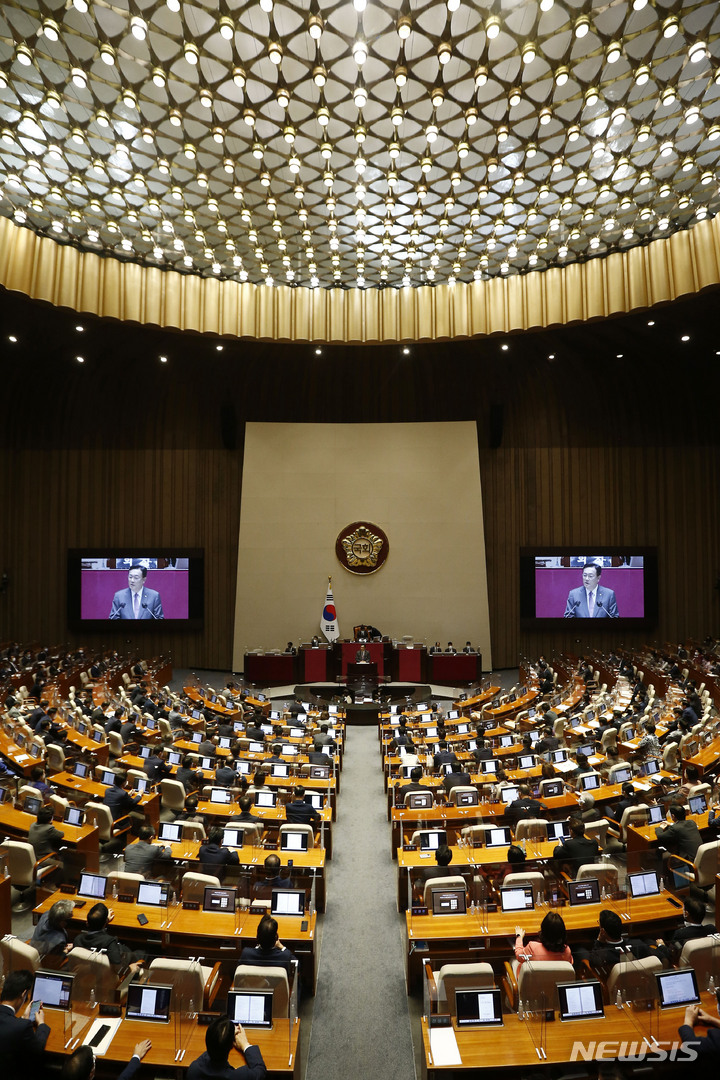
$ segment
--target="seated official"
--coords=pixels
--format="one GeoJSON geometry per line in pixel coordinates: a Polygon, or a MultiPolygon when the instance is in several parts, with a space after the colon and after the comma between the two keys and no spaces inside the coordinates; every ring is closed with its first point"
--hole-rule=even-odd
{"type": "Polygon", "coordinates": [[[609,909],[601,909],[598,918],[598,933],[589,950],[579,947],[574,950],[575,960],[588,959],[593,968],[601,968],[607,971],[617,963],[629,958],[643,959],[652,955],[653,950],[639,938],[630,938],[623,934],[624,927],[620,915],[609,909]]]}
{"type": "Polygon", "coordinates": [[[57,853],[64,839],[63,833],[53,825],[53,810],[51,806],[42,806],[38,811],[36,821],[30,827],[28,834],[28,840],[34,849],[36,860],[57,853]]]}
{"type": "Polygon", "coordinates": [[[259,825],[264,828],[264,822],[262,818],[251,813],[251,809],[253,805],[253,800],[249,793],[241,796],[237,803],[241,812],[227,819],[227,825],[235,826],[245,824],[254,824],[259,825]]]}
{"type": "Polygon", "coordinates": [[[519,798],[510,804],[505,811],[505,818],[514,830],[521,819],[528,818],[536,818],[545,816],[545,809],[541,803],[532,797],[529,785],[521,784],[518,789],[519,798]]]}
{"type": "Polygon", "coordinates": [[[659,826],[655,828],[655,834],[666,850],[663,855],[663,860],[671,870],[677,869],[680,875],[685,873],[683,864],[673,859],[674,854],[692,862],[701,843],[701,835],[695,821],[687,819],[687,813],[685,807],[678,803],[672,803],[669,810],[673,823],[666,827],[659,826]]]}
{"type": "Polygon", "coordinates": [[[72,900],[60,900],[55,902],[49,910],[41,916],[32,936],[30,943],[42,956],[49,954],[60,954],[68,952],[71,947],[68,941],[68,928],[74,909],[74,904],[72,900]]]}
{"type": "Polygon", "coordinates": [[[147,877],[151,877],[156,860],[170,861],[172,857],[172,850],[169,846],[152,843],[156,835],[152,826],[144,825],[140,829],[137,841],[127,846],[124,855],[126,873],[140,873],[147,877]]]}
{"type": "Polygon", "coordinates": [[[448,869],[453,857],[452,849],[446,844],[442,844],[435,851],[435,866],[423,868],[414,883],[413,890],[413,903],[422,905],[424,897],[424,887],[427,882],[434,879],[447,877],[452,875],[452,871],[448,869]]]}
{"type": "Polygon", "coordinates": [[[715,1063],[720,1056],[720,1018],[711,1015],[697,1005],[689,1005],[685,1011],[684,1022],[679,1029],[679,1035],[687,1050],[695,1050],[700,1057],[711,1057],[715,1063]],[[694,1027],[700,1023],[707,1028],[707,1036],[695,1036],[694,1027]]]}
{"type": "Polygon", "coordinates": [[[182,763],[176,770],[173,779],[177,780],[182,784],[184,789],[187,794],[198,789],[203,780],[202,775],[193,768],[193,760],[190,754],[186,754],[182,759],[182,763]]]}
{"type": "Polygon", "coordinates": [[[207,1028],[205,1039],[207,1050],[201,1056],[191,1063],[187,1071],[187,1080],[255,1080],[264,1080],[267,1072],[259,1047],[250,1044],[241,1025],[236,1025],[226,1016],[213,1020],[207,1028]],[[229,1054],[233,1049],[238,1052],[244,1054],[246,1064],[236,1068],[229,1063],[229,1054]]]}
{"type": "Polygon", "coordinates": [[[553,857],[563,863],[568,863],[573,875],[582,863],[595,862],[601,850],[597,840],[585,837],[585,824],[580,815],[574,815],[569,819],[570,837],[554,848],[553,857]]]}
{"type": "Polygon", "coordinates": [[[110,963],[119,973],[128,970],[134,973],[140,970],[147,955],[142,951],[133,952],[128,946],[121,943],[118,938],[109,932],[108,927],[114,916],[114,912],[110,911],[104,903],[98,902],[89,909],[86,921],[86,928],[77,935],[72,946],[93,950],[104,950],[110,963]]]}
{"type": "Polygon", "coordinates": [[[656,939],[657,953],[665,960],[675,963],[679,956],[686,941],[712,936],[715,932],[714,924],[705,922],[706,908],[705,903],[692,897],[685,897],[683,914],[684,922],[683,926],[676,929],[664,939],[660,938],[656,939]]]}
{"type": "Polygon", "coordinates": [[[278,854],[272,853],[264,859],[264,876],[253,883],[253,894],[256,899],[270,899],[273,890],[281,888],[288,889],[294,887],[289,866],[283,866],[278,854]]]}
{"type": "Polygon", "coordinates": [[[35,975],[31,970],[21,969],[7,974],[0,996],[0,1057],[5,1080],[24,1080],[42,1075],[45,1045],[50,1034],[50,1028],[45,1022],[42,1004],[38,1011],[34,1022],[28,1018],[35,975]]]}
{"type": "Polygon", "coordinates": [[[163,779],[168,778],[172,776],[172,769],[168,764],[166,760],[166,753],[164,749],[158,749],[155,753],[148,757],[145,763],[144,770],[149,779],[152,784],[157,784],[163,779]]]}
{"type": "Polygon", "coordinates": [[[520,926],[516,926],[515,956],[520,965],[528,960],[573,962],[573,957],[570,949],[567,944],[567,935],[564,920],[557,912],[551,911],[547,913],[540,924],[540,941],[524,941],[524,929],[520,926]]]}
{"type": "MultiPolygon", "coordinates": [[[[92,1080],[95,1076],[95,1055],[93,1049],[88,1045],[82,1045],[64,1060],[61,1073],[61,1080],[92,1080]]],[[[149,1039],[145,1039],[135,1045],[130,1061],[119,1075],[117,1080],[131,1080],[139,1068],[141,1062],[153,1045],[149,1039]]]]}
{"type": "Polygon", "coordinates": [[[125,789],[126,775],[123,771],[117,771],[115,777],[115,784],[106,788],[102,802],[110,809],[113,821],[117,821],[127,815],[131,815],[136,822],[140,819],[144,821],[144,815],[139,814],[137,810],[141,802],[141,797],[133,795],[125,789]]]}
{"type": "Polygon", "coordinates": [[[255,946],[245,946],[242,950],[240,956],[240,964],[279,966],[286,968],[289,978],[297,965],[297,961],[292,952],[282,945],[278,936],[278,921],[270,915],[265,915],[258,924],[255,946]]]}
{"type": "Polygon", "coordinates": [[[286,817],[287,821],[296,824],[307,824],[315,827],[319,826],[321,819],[320,813],[310,804],[305,802],[305,788],[301,785],[297,785],[294,790],[294,799],[290,803],[286,804],[286,817]]]}
{"type": "Polygon", "coordinates": [[[202,872],[215,875],[223,880],[226,867],[239,865],[239,859],[237,851],[222,846],[223,829],[214,825],[208,832],[206,840],[202,842],[199,851],[198,858],[201,865],[202,872]]]}

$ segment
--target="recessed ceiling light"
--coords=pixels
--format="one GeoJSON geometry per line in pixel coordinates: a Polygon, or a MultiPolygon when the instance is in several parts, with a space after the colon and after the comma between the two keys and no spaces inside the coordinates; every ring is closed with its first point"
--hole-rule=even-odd
{"type": "Polygon", "coordinates": [[[406,346],[404,347],[403,348],[403,355],[409,355],[410,353],[410,348],[406,346]]]}
{"type": "Polygon", "coordinates": [[[647,324],[650,328],[651,327],[655,325],[655,321],[653,320],[649,320],[647,324]]]}
{"type": "Polygon", "coordinates": [[[682,335],[681,340],[681,341],[686,342],[690,340],[690,335],[686,334],[687,335],[682,335]]]}
{"type": "Polygon", "coordinates": [[[616,354],[616,358],[619,359],[623,358],[624,354],[622,353],[618,353],[620,354],[616,354]]]}
{"type": "Polygon", "coordinates": [[[160,355],[158,360],[162,363],[167,363],[168,358],[164,355],[160,355]]]}
{"type": "Polygon", "coordinates": [[[216,344],[216,351],[223,351],[224,347],[222,344],[218,344],[217,346],[216,344]]]}
{"type": "Polygon", "coordinates": [[[14,335],[9,335],[8,337],[8,341],[15,343],[17,342],[17,337],[14,335]]]}
{"type": "Polygon", "coordinates": [[[553,360],[555,359],[555,355],[554,353],[548,355],[548,360],[553,360]]]}
{"type": "Polygon", "coordinates": [[[76,325],[74,329],[78,332],[84,332],[84,326],[80,325],[76,325]]]}
{"type": "Polygon", "coordinates": [[[322,355],[322,348],[318,347],[315,350],[315,355],[319,356],[322,355]]]}
{"type": "Polygon", "coordinates": [[[504,351],[508,351],[509,347],[509,345],[507,344],[502,344],[501,346],[501,350],[504,351]]]}
{"type": "Polygon", "coordinates": [[[78,363],[83,363],[85,362],[84,357],[78,355],[75,358],[78,363]]]}

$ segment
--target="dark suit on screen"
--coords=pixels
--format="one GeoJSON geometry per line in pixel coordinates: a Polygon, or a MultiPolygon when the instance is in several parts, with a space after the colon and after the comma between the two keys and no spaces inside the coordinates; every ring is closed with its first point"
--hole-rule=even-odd
{"type": "MultiPolygon", "coordinates": [[[[619,614],[614,591],[599,584],[596,591],[594,618],[618,618],[619,614]]],[[[587,598],[587,592],[584,586],[579,587],[569,591],[564,618],[589,618],[587,598]]]]}
{"type": "MultiPolygon", "coordinates": [[[[143,587],[140,593],[138,620],[165,619],[159,592],[143,587]]],[[[115,593],[113,599],[109,619],[134,620],[132,590],[128,587],[115,593]]]]}

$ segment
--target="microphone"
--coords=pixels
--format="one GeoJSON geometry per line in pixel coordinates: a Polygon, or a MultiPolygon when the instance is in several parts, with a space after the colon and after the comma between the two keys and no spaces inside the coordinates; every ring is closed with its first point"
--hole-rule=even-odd
{"type": "Polygon", "coordinates": [[[143,602],[142,607],[145,610],[149,610],[151,615],[153,619],[158,619],[159,617],[152,609],[148,609],[148,606],[147,602],[143,602]]]}
{"type": "Polygon", "coordinates": [[[564,618],[574,618],[576,609],[580,603],[580,599],[575,599],[572,603],[571,609],[565,613],[564,618]]]}
{"type": "Polygon", "coordinates": [[[602,600],[598,598],[596,605],[596,609],[604,609],[608,618],[618,618],[619,615],[611,613],[609,609],[604,607],[602,600]]]}
{"type": "Polygon", "coordinates": [[[115,613],[111,614],[110,618],[114,620],[120,618],[120,614],[121,610],[125,608],[126,605],[125,602],[120,602],[115,613]]]}

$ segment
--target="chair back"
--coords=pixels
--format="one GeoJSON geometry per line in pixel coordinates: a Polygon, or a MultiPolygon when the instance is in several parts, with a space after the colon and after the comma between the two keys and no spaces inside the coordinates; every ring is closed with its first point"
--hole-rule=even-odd
{"type": "Polygon", "coordinates": [[[607,834],[609,823],[607,819],[603,818],[602,819],[585,823],[585,832],[587,836],[596,839],[601,848],[604,848],[607,840],[607,834]]]}
{"type": "Polygon", "coordinates": [[[662,755],[663,769],[674,772],[678,770],[679,762],[678,753],[679,755],[679,744],[673,741],[667,743],[663,746],[662,755]]]}
{"type": "Polygon", "coordinates": [[[517,978],[519,999],[525,1003],[526,1007],[535,1010],[559,1008],[557,989],[557,983],[575,981],[575,972],[572,964],[565,961],[541,961],[531,960],[520,964],[517,978]]]}
{"type": "Polygon", "coordinates": [[[448,796],[448,802],[453,805],[457,805],[460,795],[470,795],[477,799],[478,795],[478,789],[472,785],[457,785],[452,788],[448,796]]]}
{"type": "Polygon", "coordinates": [[[182,812],[184,808],[186,795],[184,787],[180,781],[169,778],[163,778],[160,783],[161,799],[161,807],[177,813],[182,812]]]}
{"type": "Polygon", "coordinates": [[[25,888],[33,885],[35,878],[35,869],[36,859],[34,850],[31,844],[23,841],[5,840],[2,845],[1,853],[5,855],[7,865],[12,885],[17,888],[25,888]]]}
{"type": "Polygon", "coordinates": [[[617,747],[617,729],[613,727],[609,727],[603,734],[601,738],[601,748],[604,750],[617,747]]]}
{"type": "Polygon", "coordinates": [[[65,754],[62,748],[58,745],[50,742],[47,746],[46,765],[47,769],[53,772],[59,772],[63,771],[65,763],[65,754]]]}
{"type": "Polygon", "coordinates": [[[189,871],[183,876],[181,889],[183,901],[194,902],[202,902],[204,897],[204,889],[209,886],[219,887],[221,883],[218,877],[189,871]]]}
{"type": "Polygon", "coordinates": [[[701,888],[707,888],[715,884],[715,877],[718,873],[718,863],[720,855],[720,840],[701,844],[698,848],[694,861],[696,869],[696,884],[701,888]]]}
{"type": "Polygon", "coordinates": [[[90,802],[86,803],[84,808],[86,812],[88,822],[97,827],[99,831],[99,840],[104,843],[109,842],[112,838],[112,833],[113,823],[112,814],[109,807],[102,803],[90,802]]]}
{"type": "Polygon", "coordinates": [[[279,839],[279,845],[281,845],[283,835],[289,833],[301,833],[307,835],[308,850],[315,846],[314,839],[314,831],[312,826],[307,824],[299,824],[285,823],[280,826],[278,831],[279,839]]]}
{"type": "Polygon", "coordinates": [[[455,995],[456,990],[465,988],[486,987],[494,987],[494,974],[492,966],[487,962],[465,964],[443,964],[436,976],[436,984],[438,1003],[438,1011],[449,1010],[452,1016],[457,1014],[455,995]]]}
{"type": "Polygon", "coordinates": [[[646,824],[648,816],[648,808],[645,806],[630,806],[625,809],[620,823],[623,837],[623,840],[627,840],[627,827],[635,824],[646,824]]]}
{"type": "Polygon", "coordinates": [[[143,875],[124,871],[120,871],[112,870],[107,875],[107,879],[110,884],[110,889],[112,892],[113,882],[117,882],[117,891],[123,895],[132,896],[133,900],[137,899],[139,882],[145,880],[143,875]]]}
{"type": "Polygon", "coordinates": [[[0,956],[2,960],[2,967],[5,977],[12,971],[24,969],[36,971],[40,965],[40,954],[33,946],[12,934],[7,934],[0,941],[0,956]]]}
{"type": "Polygon", "coordinates": [[[188,840],[192,841],[196,840],[200,841],[204,840],[206,836],[204,826],[202,822],[194,822],[184,821],[180,823],[183,840],[188,840]]]}
{"type": "Polygon", "coordinates": [[[606,862],[599,863],[587,863],[583,864],[577,869],[576,880],[581,880],[589,878],[597,878],[601,889],[605,888],[615,892],[618,886],[618,871],[616,866],[606,862]]]}
{"type": "Polygon", "coordinates": [[[118,975],[110,963],[106,953],[75,946],[67,956],[67,969],[76,976],[73,985],[73,1000],[87,1002],[92,991],[99,1002],[114,1002],[118,986],[118,975]]]}
{"type": "Polygon", "coordinates": [[[547,822],[543,819],[537,818],[526,818],[518,821],[515,830],[515,836],[516,840],[547,840],[548,832],[547,822]]]}
{"type": "Polygon", "coordinates": [[[608,975],[606,987],[609,1002],[613,1002],[619,989],[624,1000],[636,1001],[645,999],[654,1000],[657,996],[657,985],[653,973],[662,969],[662,963],[659,957],[651,956],[641,960],[634,959],[621,961],[615,964],[608,975]]]}
{"type": "Polygon", "coordinates": [[[717,986],[720,976],[720,942],[715,935],[709,937],[692,939],[685,942],[678,963],[678,968],[691,967],[695,969],[699,990],[707,987],[711,974],[717,986]]]}
{"type": "Polygon", "coordinates": [[[122,757],[124,745],[122,737],[120,733],[115,731],[108,732],[108,741],[110,754],[114,757],[122,757]]]}
{"type": "Polygon", "coordinates": [[[285,1018],[289,1017],[290,991],[287,971],[284,966],[270,964],[264,965],[241,964],[236,968],[232,986],[233,990],[244,989],[272,989],[273,993],[272,1012],[273,1018],[285,1018]]]}
{"type": "Polygon", "coordinates": [[[161,957],[153,959],[148,970],[148,983],[170,983],[173,987],[173,994],[177,1001],[194,1001],[196,1010],[202,1008],[205,1000],[205,993],[206,983],[212,969],[208,969],[196,961],[161,957]]]}
{"type": "Polygon", "coordinates": [[[533,901],[536,906],[538,902],[538,897],[544,894],[546,882],[543,874],[538,871],[528,871],[509,874],[502,881],[502,886],[525,885],[531,885],[533,890],[533,901]]]}

